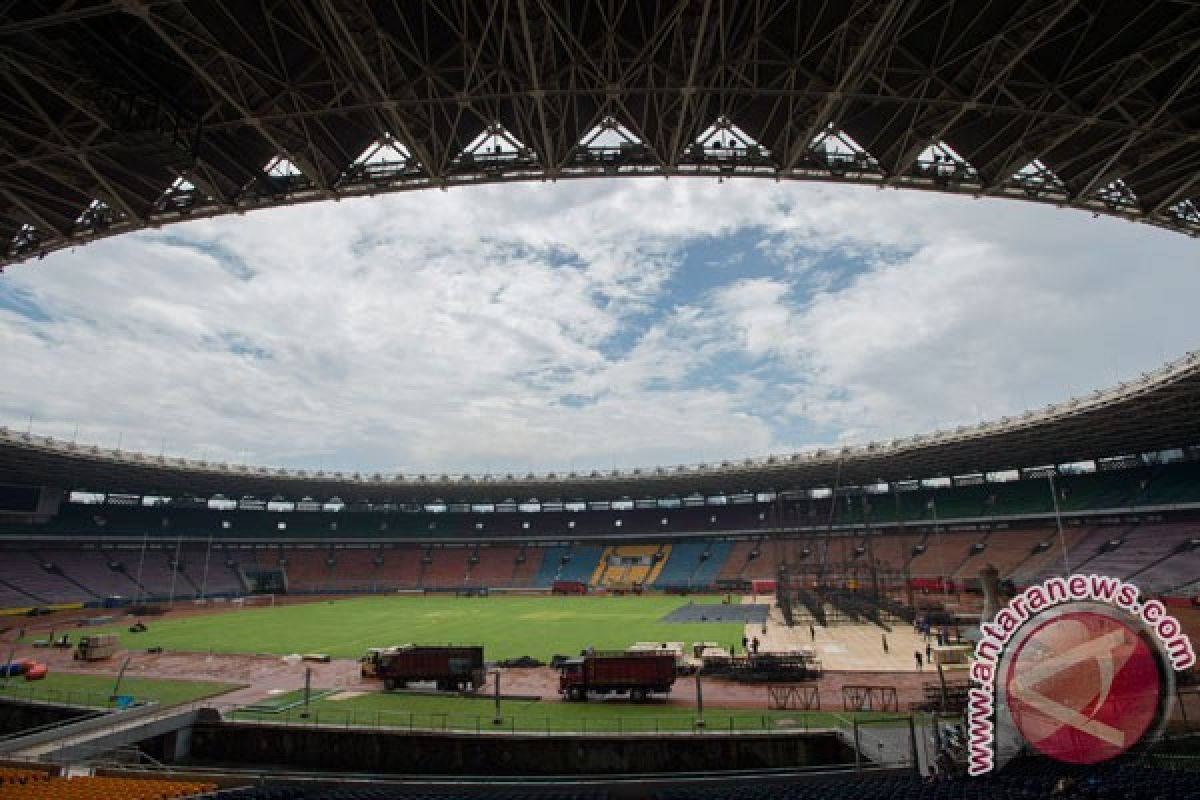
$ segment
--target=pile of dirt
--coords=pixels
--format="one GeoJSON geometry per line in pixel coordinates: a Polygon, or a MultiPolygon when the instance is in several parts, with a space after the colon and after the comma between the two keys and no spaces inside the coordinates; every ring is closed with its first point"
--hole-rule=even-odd
{"type": "Polygon", "coordinates": [[[545,667],[545,663],[528,656],[522,656],[520,657],[496,662],[496,666],[503,668],[520,668],[524,669],[545,667]]]}

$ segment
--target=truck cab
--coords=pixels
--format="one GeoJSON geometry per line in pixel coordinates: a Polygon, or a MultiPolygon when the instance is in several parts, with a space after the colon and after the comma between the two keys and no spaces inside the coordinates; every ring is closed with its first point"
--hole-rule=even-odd
{"type": "Polygon", "coordinates": [[[388,655],[399,651],[406,647],[411,647],[412,645],[405,645],[394,645],[387,647],[376,647],[368,648],[365,653],[360,659],[360,675],[364,678],[380,678],[383,663],[388,655]]]}
{"type": "Polygon", "coordinates": [[[374,678],[379,676],[379,668],[382,654],[385,652],[385,648],[369,648],[364,655],[360,659],[360,675],[364,678],[374,678]]]}
{"type": "Polygon", "coordinates": [[[559,666],[560,673],[559,690],[560,694],[564,694],[568,700],[581,701],[586,698],[587,684],[584,672],[584,658],[571,658],[561,662],[559,666]]]}

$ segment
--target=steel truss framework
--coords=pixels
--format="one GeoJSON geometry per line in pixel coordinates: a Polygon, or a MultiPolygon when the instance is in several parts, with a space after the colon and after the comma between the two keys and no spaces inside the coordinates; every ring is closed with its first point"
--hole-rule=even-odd
{"type": "Polygon", "coordinates": [[[203,0],[9,0],[0,14],[0,266],[97,238],[186,219],[300,202],[418,188],[609,175],[696,175],[812,179],[1020,198],[1121,216],[1200,236],[1200,4],[1189,0],[892,0],[785,2],[774,0],[203,0]]]}

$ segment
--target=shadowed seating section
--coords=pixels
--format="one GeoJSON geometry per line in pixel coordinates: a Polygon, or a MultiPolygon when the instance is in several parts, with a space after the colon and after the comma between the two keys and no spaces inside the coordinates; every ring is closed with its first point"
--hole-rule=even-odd
{"type": "Polygon", "coordinates": [[[701,562],[701,558],[709,546],[708,541],[687,541],[673,545],[670,554],[653,584],[654,588],[664,589],[681,588],[691,588],[695,585],[693,577],[701,562]]]}
{"type": "MultiPolygon", "coordinates": [[[[551,584],[553,580],[572,581],[588,583],[597,566],[605,548],[599,545],[575,545],[565,549],[561,556],[569,556],[568,560],[560,566],[556,576],[551,579],[551,584]]],[[[550,556],[547,552],[546,561],[550,561],[550,556]]]]}
{"type": "Polygon", "coordinates": [[[1185,550],[1178,552],[1182,546],[1194,538],[1200,538],[1200,525],[1190,524],[1141,526],[1123,533],[1119,546],[1101,553],[1085,564],[1089,572],[1127,578],[1135,575],[1135,583],[1148,591],[1168,590],[1175,586],[1170,577],[1176,566],[1200,578],[1200,550],[1185,550]]]}
{"type": "Polygon", "coordinates": [[[977,577],[980,569],[989,564],[995,566],[1000,576],[1008,576],[1015,567],[1030,556],[1035,546],[1040,542],[1050,540],[1058,534],[1052,529],[1038,529],[1028,530],[994,530],[984,539],[985,547],[983,551],[966,562],[960,572],[961,577],[977,577]]]}
{"type": "Polygon", "coordinates": [[[1068,797],[1080,800],[1173,800],[1177,798],[1200,796],[1200,773],[1195,772],[1104,764],[1080,768],[1058,763],[1037,762],[1029,764],[1011,764],[1000,772],[978,777],[961,776],[933,781],[909,774],[884,776],[869,774],[821,777],[791,782],[759,782],[730,786],[670,789],[656,792],[656,800],[983,800],[988,797],[1003,800],[1036,800],[1053,797],[1068,797]],[[1066,791],[1055,791],[1062,781],[1066,791]]]}
{"type": "Polygon", "coordinates": [[[410,788],[391,788],[366,785],[367,786],[329,789],[286,787],[258,787],[226,790],[216,793],[214,800],[607,800],[609,793],[601,791],[557,791],[547,788],[508,790],[503,788],[489,789],[423,791],[410,788]]]}
{"type": "Polygon", "coordinates": [[[410,785],[392,787],[363,781],[335,787],[268,785],[222,790],[210,796],[217,800],[455,800],[605,800],[614,797],[661,800],[986,800],[1038,800],[1051,797],[1068,797],[1083,800],[1169,800],[1200,796],[1200,772],[1111,762],[1083,767],[1031,759],[1010,763],[997,772],[978,777],[959,775],[930,779],[908,773],[829,773],[795,777],[765,776],[735,780],[720,778],[688,781],[658,789],[623,786],[618,790],[561,788],[545,783],[534,786],[472,785],[459,788],[428,788],[410,785]]]}
{"type": "Polygon", "coordinates": [[[432,548],[427,551],[428,562],[423,564],[424,568],[421,579],[421,586],[425,588],[456,588],[464,585],[467,571],[469,550],[461,547],[452,548],[432,548]]]}
{"type": "Polygon", "coordinates": [[[44,569],[50,565],[36,553],[24,551],[4,552],[3,568],[0,572],[0,578],[15,588],[45,603],[68,602],[93,599],[95,595],[87,592],[64,576],[44,569]]]}
{"type": "Polygon", "coordinates": [[[0,772],[0,796],[8,800],[167,800],[205,796],[210,796],[217,788],[217,784],[153,779],[140,779],[109,777],[87,777],[29,779],[25,782],[5,783],[0,772]]]}
{"type": "Polygon", "coordinates": [[[422,565],[421,561],[422,555],[419,549],[408,547],[404,548],[391,548],[383,550],[380,555],[383,560],[378,573],[381,584],[387,588],[408,589],[413,589],[417,587],[420,579],[422,565]]]}
{"type": "Polygon", "coordinates": [[[469,586],[481,587],[504,586],[514,586],[514,568],[520,548],[516,545],[490,545],[475,548],[468,558],[467,572],[464,583],[469,586]]]}

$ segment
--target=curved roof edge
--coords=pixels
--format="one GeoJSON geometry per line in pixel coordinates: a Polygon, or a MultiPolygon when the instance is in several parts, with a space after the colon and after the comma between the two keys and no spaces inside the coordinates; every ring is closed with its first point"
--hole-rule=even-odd
{"type": "Polygon", "coordinates": [[[200,200],[183,211],[171,209],[148,211],[140,220],[116,215],[102,225],[80,225],[66,235],[46,237],[38,233],[21,232],[16,241],[0,245],[0,275],[8,267],[40,259],[50,254],[121,235],[159,229],[177,223],[297,205],[428,189],[512,183],[535,183],[586,178],[639,177],[705,177],[718,179],[747,178],[859,185],[921,190],[971,197],[998,197],[1087,212],[1099,216],[1119,218],[1195,238],[1200,237],[1200,212],[1189,200],[1161,210],[1146,211],[1130,204],[1115,203],[1103,195],[1080,197],[1055,188],[1031,183],[1027,176],[1015,175],[1006,183],[992,188],[977,181],[948,184],[933,173],[890,177],[881,172],[848,173],[837,163],[810,167],[789,172],[755,165],[732,164],[690,169],[640,166],[616,172],[590,168],[550,172],[534,166],[510,173],[484,172],[435,182],[423,176],[390,182],[382,186],[371,184],[360,186],[349,183],[336,189],[313,190],[308,188],[273,196],[253,197],[232,205],[200,200]],[[35,236],[27,242],[20,237],[35,236]]]}

